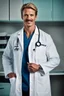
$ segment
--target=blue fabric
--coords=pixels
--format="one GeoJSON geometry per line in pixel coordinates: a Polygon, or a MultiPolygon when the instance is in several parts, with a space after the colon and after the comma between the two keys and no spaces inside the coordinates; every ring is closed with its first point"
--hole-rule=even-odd
{"type": "Polygon", "coordinates": [[[31,34],[29,38],[27,38],[25,31],[24,34],[24,49],[22,61],[22,90],[27,91],[29,90],[29,74],[27,62],[29,62],[28,53],[28,48],[29,44],[34,32],[31,34]]]}

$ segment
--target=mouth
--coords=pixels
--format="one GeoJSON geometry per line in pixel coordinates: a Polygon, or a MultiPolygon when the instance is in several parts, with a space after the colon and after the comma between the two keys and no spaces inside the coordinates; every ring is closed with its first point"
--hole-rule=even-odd
{"type": "Polygon", "coordinates": [[[29,19],[26,20],[24,21],[29,23],[33,21],[34,20],[27,20],[29,19]]]}

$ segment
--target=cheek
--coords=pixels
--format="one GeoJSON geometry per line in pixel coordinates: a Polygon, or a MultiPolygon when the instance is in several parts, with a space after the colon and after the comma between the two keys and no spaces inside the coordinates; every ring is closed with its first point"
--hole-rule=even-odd
{"type": "Polygon", "coordinates": [[[33,21],[37,20],[33,17],[30,19],[33,21]]]}
{"type": "Polygon", "coordinates": [[[23,21],[26,22],[26,18],[23,18],[23,21]]]}

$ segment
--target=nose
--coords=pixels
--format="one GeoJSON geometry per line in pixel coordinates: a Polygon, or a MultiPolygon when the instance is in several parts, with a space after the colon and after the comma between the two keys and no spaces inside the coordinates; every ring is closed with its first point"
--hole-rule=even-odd
{"type": "Polygon", "coordinates": [[[29,16],[28,14],[27,19],[30,19],[30,15],[29,16]]]}

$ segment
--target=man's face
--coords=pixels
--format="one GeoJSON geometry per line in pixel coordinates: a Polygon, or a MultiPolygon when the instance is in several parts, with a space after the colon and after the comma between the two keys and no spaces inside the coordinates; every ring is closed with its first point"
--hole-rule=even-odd
{"type": "Polygon", "coordinates": [[[35,15],[35,11],[33,9],[27,8],[23,10],[23,14],[22,18],[24,21],[24,25],[28,27],[30,27],[35,24],[35,21],[37,16],[35,15]]]}

